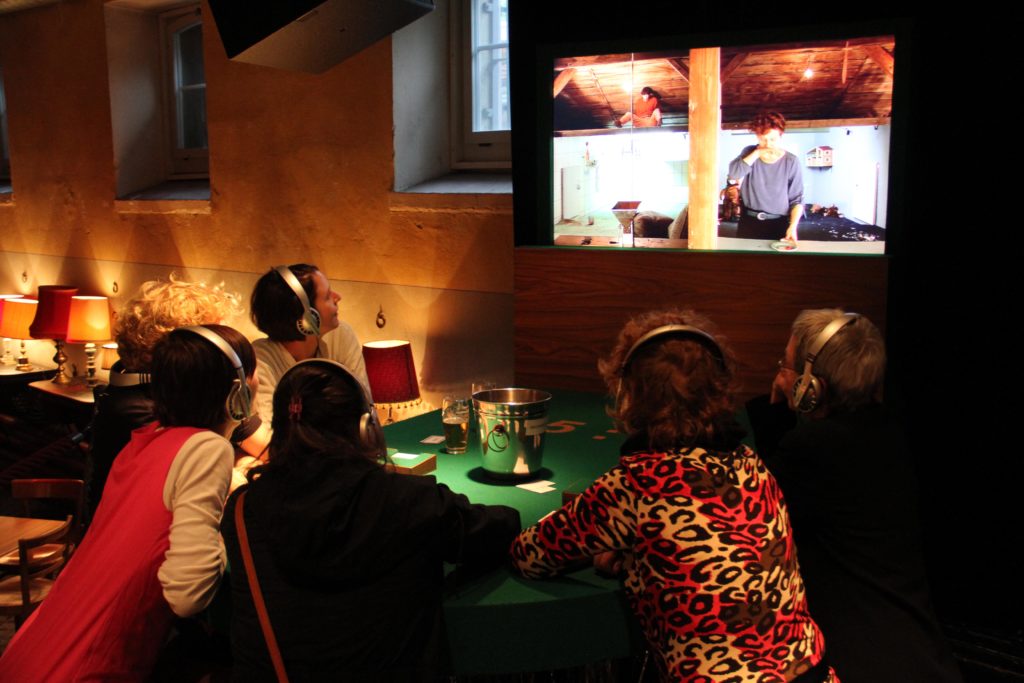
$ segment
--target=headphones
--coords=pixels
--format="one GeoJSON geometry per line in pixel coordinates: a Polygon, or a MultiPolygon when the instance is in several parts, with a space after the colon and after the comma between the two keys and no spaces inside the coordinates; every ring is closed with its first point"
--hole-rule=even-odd
{"type": "Polygon", "coordinates": [[[816,359],[827,344],[841,329],[857,320],[861,315],[854,313],[845,313],[833,319],[818,335],[808,350],[804,363],[803,373],[795,381],[793,387],[793,404],[796,412],[807,413],[813,412],[823,402],[826,392],[826,383],[813,373],[816,359]]]}
{"type": "Polygon", "coordinates": [[[108,386],[119,387],[126,387],[143,385],[151,383],[151,377],[149,373],[135,372],[118,372],[110,371],[108,386]]]}
{"type": "Polygon", "coordinates": [[[302,316],[296,322],[297,330],[305,336],[320,336],[321,315],[311,304],[306,292],[298,279],[288,266],[282,265],[274,267],[276,271],[297,297],[303,308],[302,316]]]}
{"type": "Polygon", "coordinates": [[[232,381],[232,386],[226,398],[225,405],[228,414],[232,420],[240,421],[250,416],[251,399],[244,368],[238,355],[232,347],[219,335],[205,326],[189,326],[176,329],[200,336],[212,344],[224,354],[233,367],[237,374],[237,378],[232,381]]]}
{"type": "Polygon", "coordinates": [[[689,325],[679,324],[672,324],[655,328],[642,336],[631,346],[624,359],[620,368],[618,387],[616,393],[616,404],[618,404],[622,389],[622,379],[626,376],[629,365],[640,348],[655,341],[659,341],[663,338],[674,338],[695,341],[705,348],[715,359],[724,372],[726,366],[724,354],[713,336],[698,328],[689,325]]]}
{"type": "Polygon", "coordinates": [[[361,398],[361,409],[358,433],[361,446],[376,453],[383,461],[387,452],[386,442],[382,427],[379,422],[375,406],[363,385],[356,376],[342,364],[334,360],[322,358],[310,358],[298,362],[290,368],[279,381],[278,386],[292,372],[297,368],[304,365],[317,364],[329,368],[356,390],[361,398]]]}

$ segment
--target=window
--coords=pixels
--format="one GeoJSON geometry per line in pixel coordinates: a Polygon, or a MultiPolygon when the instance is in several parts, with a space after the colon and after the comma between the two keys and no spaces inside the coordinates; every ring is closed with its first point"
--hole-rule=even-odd
{"type": "Polygon", "coordinates": [[[509,168],[511,159],[510,132],[511,127],[509,77],[508,0],[453,0],[452,9],[452,132],[452,167],[457,168],[509,168]]]}
{"type": "Polygon", "coordinates": [[[9,192],[10,170],[9,144],[7,120],[7,111],[4,87],[2,70],[0,70],[0,192],[9,192]]]}
{"type": "Polygon", "coordinates": [[[171,175],[180,177],[208,174],[208,148],[206,118],[206,87],[204,69],[202,28],[199,7],[184,9],[161,14],[161,28],[165,43],[165,77],[167,84],[166,99],[169,110],[169,127],[171,175]]]}
{"type": "Polygon", "coordinates": [[[209,199],[206,100],[202,26],[199,5],[174,6],[176,0],[141,3],[136,0],[114,0],[103,5],[106,33],[106,49],[117,198],[126,200],[173,199],[209,199]]]}
{"type": "Polygon", "coordinates": [[[472,132],[508,131],[511,127],[509,98],[508,27],[508,0],[471,0],[471,41],[470,45],[472,65],[470,86],[472,91],[472,132]]]}

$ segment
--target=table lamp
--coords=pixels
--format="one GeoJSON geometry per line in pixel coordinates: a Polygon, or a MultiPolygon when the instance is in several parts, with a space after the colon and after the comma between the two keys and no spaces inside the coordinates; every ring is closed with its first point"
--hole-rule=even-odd
{"type": "MultiPolygon", "coordinates": [[[[2,355],[0,355],[0,365],[15,365],[16,361],[10,351],[9,344],[9,338],[0,336],[2,340],[3,348],[2,355]]],[[[9,299],[22,298],[21,294],[0,294],[0,320],[2,320],[4,301],[9,299]]]]}
{"type": "Polygon", "coordinates": [[[30,328],[31,337],[37,339],[50,339],[54,341],[56,350],[53,360],[57,365],[57,370],[52,382],[65,386],[71,382],[65,371],[67,357],[63,349],[67,331],[71,299],[78,291],[77,287],[58,285],[43,285],[38,288],[38,307],[30,328]]]}
{"type": "Polygon", "coordinates": [[[410,342],[405,340],[387,340],[367,343],[363,345],[363,354],[374,402],[379,405],[384,404],[388,405],[388,424],[393,422],[392,411],[394,406],[407,407],[419,401],[420,395],[410,342]]]}
{"type": "Polygon", "coordinates": [[[103,344],[102,367],[105,370],[110,370],[119,359],[118,346],[116,342],[111,342],[103,344]]]}
{"type": "Polygon", "coordinates": [[[66,341],[70,343],[84,343],[87,360],[86,383],[92,387],[97,383],[96,376],[96,342],[108,341],[111,336],[109,302],[107,297],[99,296],[71,296],[66,341]]]}
{"type": "Polygon", "coordinates": [[[17,298],[4,301],[0,326],[0,337],[21,340],[20,354],[17,360],[17,370],[27,372],[35,369],[27,360],[25,345],[25,340],[32,338],[30,332],[30,325],[36,314],[38,302],[33,299],[17,298]]]}

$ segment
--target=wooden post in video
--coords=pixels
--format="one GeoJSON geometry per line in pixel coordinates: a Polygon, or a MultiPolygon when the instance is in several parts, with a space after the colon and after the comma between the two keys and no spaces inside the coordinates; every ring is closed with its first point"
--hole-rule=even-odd
{"type": "Polygon", "coordinates": [[[689,113],[690,149],[689,172],[689,234],[688,249],[717,249],[718,211],[718,140],[721,118],[720,48],[691,48],[690,55],[689,113]]]}

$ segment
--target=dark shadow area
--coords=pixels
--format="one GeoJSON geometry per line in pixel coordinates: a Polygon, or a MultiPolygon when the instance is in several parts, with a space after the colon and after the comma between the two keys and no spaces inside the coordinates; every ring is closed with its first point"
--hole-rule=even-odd
{"type": "Polygon", "coordinates": [[[131,193],[117,199],[126,200],[210,200],[211,196],[209,179],[190,179],[188,180],[169,180],[148,188],[131,193]]]}

